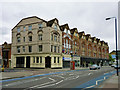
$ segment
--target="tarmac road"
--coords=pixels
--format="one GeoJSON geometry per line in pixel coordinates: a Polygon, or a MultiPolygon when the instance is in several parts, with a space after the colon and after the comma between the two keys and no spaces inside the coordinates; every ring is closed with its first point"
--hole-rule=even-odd
{"type": "Polygon", "coordinates": [[[31,89],[34,88],[53,88],[51,89],[55,88],[53,89],[58,88],[76,88],[76,87],[81,85],[82,84],[91,80],[95,78],[105,74],[106,73],[113,71],[114,69],[110,67],[102,67],[101,69],[97,70],[84,70],[70,71],[62,73],[58,73],[50,75],[46,75],[38,77],[29,78],[25,79],[16,80],[4,82],[2,82],[2,88],[21,88],[25,90],[29,90],[31,87],[31,89]]]}

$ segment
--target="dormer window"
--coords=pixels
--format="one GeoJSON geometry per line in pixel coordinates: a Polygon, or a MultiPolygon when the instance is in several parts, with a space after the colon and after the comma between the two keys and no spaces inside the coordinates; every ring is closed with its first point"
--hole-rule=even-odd
{"type": "Polygon", "coordinates": [[[23,28],[25,32],[26,28],[26,27],[24,26],[23,28]]]}
{"type": "Polygon", "coordinates": [[[68,30],[66,30],[67,35],[68,34],[68,30]]]}
{"type": "Polygon", "coordinates": [[[29,30],[32,30],[32,25],[30,25],[29,28],[29,30]]]}
{"type": "Polygon", "coordinates": [[[57,25],[55,23],[54,28],[56,31],[57,29],[57,25]]]}
{"type": "Polygon", "coordinates": [[[70,30],[68,30],[68,34],[70,34],[70,30]]]}
{"type": "Polygon", "coordinates": [[[20,27],[18,27],[17,30],[17,32],[20,32],[20,27]]]}
{"type": "Polygon", "coordinates": [[[77,36],[77,33],[75,33],[75,36],[77,36]]]}
{"type": "Polygon", "coordinates": [[[39,29],[42,29],[43,25],[41,24],[39,24],[39,29]]]}
{"type": "Polygon", "coordinates": [[[75,41],[75,46],[77,46],[77,43],[75,41]]]}

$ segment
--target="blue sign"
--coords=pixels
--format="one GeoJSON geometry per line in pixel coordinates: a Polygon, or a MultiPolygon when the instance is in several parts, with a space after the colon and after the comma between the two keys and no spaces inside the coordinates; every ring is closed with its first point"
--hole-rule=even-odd
{"type": "Polygon", "coordinates": [[[63,57],[63,61],[71,61],[71,58],[67,57],[63,57]]]}

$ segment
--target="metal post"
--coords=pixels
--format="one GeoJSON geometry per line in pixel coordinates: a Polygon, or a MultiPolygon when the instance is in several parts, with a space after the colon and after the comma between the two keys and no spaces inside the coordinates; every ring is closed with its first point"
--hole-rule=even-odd
{"type": "Polygon", "coordinates": [[[119,76],[118,67],[118,59],[117,46],[117,19],[115,17],[115,30],[116,42],[116,58],[117,70],[117,76],[119,76]]]}
{"type": "Polygon", "coordinates": [[[108,20],[114,18],[115,20],[115,33],[116,45],[116,61],[117,69],[116,70],[117,76],[119,76],[118,67],[118,58],[117,45],[117,18],[115,17],[109,17],[111,18],[106,18],[106,20],[108,20]]]}

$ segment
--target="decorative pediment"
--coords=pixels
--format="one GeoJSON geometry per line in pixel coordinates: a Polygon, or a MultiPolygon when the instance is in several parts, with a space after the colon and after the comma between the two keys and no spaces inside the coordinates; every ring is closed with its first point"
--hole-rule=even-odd
{"type": "Polygon", "coordinates": [[[87,40],[92,42],[92,39],[90,38],[87,40]]]}
{"type": "Polygon", "coordinates": [[[56,35],[60,35],[59,32],[58,32],[54,30],[55,31],[50,32],[56,35]]]}
{"type": "Polygon", "coordinates": [[[29,31],[28,34],[30,36],[33,34],[32,31],[29,31]]]}
{"type": "Polygon", "coordinates": [[[19,37],[22,35],[19,33],[17,33],[16,36],[19,37]]]}
{"type": "Polygon", "coordinates": [[[58,24],[54,23],[53,22],[52,28],[54,28],[56,30],[60,30],[60,28],[58,24]]]}
{"type": "Polygon", "coordinates": [[[71,37],[68,35],[64,35],[64,38],[68,37],[71,41],[71,37]]]}
{"type": "Polygon", "coordinates": [[[83,35],[82,38],[85,39],[87,38],[83,35]]]}

